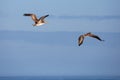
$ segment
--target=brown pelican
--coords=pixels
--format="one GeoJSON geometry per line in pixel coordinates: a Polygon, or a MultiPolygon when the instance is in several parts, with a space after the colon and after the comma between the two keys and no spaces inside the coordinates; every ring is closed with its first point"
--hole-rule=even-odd
{"type": "Polygon", "coordinates": [[[37,18],[35,14],[24,14],[24,16],[31,16],[32,20],[36,23],[32,25],[34,26],[38,26],[42,25],[46,23],[44,20],[44,18],[48,17],[50,15],[47,15],[43,16],[38,19],[37,18]]]}
{"type": "Polygon", "coordinates": [[[99,40],[100,41],[105,41],[101,39],[96,35],[95,35],[90,32],[79,36],[78,41],[78,45],[80,46],[83,42],[85,37],[87,36],[95,38],[99,40]]]}

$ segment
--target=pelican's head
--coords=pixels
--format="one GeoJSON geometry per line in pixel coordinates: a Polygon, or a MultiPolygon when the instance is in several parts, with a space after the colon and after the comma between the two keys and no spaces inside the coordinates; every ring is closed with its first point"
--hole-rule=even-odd
{"type": "Polygon", "coordinates": [[[87,32],[89,33],[84,34],[84,36],[87,36],[91,34],[91,32],[87,32]]]}

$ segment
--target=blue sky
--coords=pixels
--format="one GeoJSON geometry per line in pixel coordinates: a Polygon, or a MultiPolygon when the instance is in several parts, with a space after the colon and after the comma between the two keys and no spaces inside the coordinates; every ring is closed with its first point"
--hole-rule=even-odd
{"type": "Polygon", "coordinates": [[[79,75],[77,76],[86,75],[120,75],[120,45],[119,47],[120,41],[120,4],[120,0],[75,0],[77,1],[69,0],[40,0],[29,1],[17,0],[1,0],[0,5],[0,23],[1,21],[0,28],[0,65],[0,76],[19,76],[24,75],[30,76],[53,75],[79,75]],[[25,13],[35,13],[39,17],[43,15],[49,14],[50,16],[45,19],[48,23],[40,27],[32,27],[33,22],[30,17],[24,17],[23,14],[25,13]],[[100,42],[95,39],[90,38],[86,38],[82,46],[78,46],[77,42],[78,36],[87,32],[92,32],[100,36],[106,42],[100,42]]]}

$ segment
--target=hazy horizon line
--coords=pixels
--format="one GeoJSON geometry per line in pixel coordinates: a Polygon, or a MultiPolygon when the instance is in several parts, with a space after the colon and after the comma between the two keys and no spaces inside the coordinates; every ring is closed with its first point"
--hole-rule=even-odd
{"type": "Polygon", "coordinates": [[[48,33],[54,33],[58,32],[59,33],[63,32],[72,33],[79,33],[77,32],[85,33],[89,32],[96,33],[120,33],[120,32],[106,32],[102,31],[104,32],[98,31],[35,31],[27,30],[29,31],[25,30],[0,30],[0,32],[35,32],[48,33]]]}

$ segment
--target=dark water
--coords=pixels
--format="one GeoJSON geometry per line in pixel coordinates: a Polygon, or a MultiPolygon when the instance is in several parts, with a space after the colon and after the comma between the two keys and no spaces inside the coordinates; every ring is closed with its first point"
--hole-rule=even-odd
{"type": "Polygon", "coordinates": [[[82,77],[78,76],[63,76],[65,77],[61,76],[43,76],[39,77],[41,76],[37,77],[39,76],[35,77],[24,77],[20,76],[22,77],[0,77],[0,80],[120,80],[120,76],[113,76],[115,77],[108,76],[110,77],[106,76],[108,77],[104,77],[90,76],[85,76],[87,77],[83,76],[85,77],[81,76],[82,77]]]}

